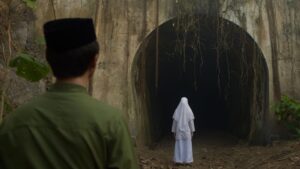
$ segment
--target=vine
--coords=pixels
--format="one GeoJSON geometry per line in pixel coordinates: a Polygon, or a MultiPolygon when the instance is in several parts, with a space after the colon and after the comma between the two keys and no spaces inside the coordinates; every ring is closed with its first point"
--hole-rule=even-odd
{"type": "Polygon", "coordinates": [[[0,124],[2,121],[5,113],[6,107],[5,109],[6,101],[6,92],[9,85],[9,80],[7,80],[8,76],[8,72],[7,71],[9,66],[9,62],[12,56],[12,44],[11,27],[11,22],[9,18],[10,18],[10,11],[8,8],[8,14],[7,19],[8,17],[6,33],[7,39],[8,45],[7,43],[8,53],[5,50],[5,45],[3,41],[2,44],[2,49],[4,64],[3,63],[4,69],[4,82],[1,86],[1,102],[0,119],[0,124]]]}
{"type": "Polygon", "coordinates": [[[155,67],[156,65],[155,70],[155,78],[156,76],[155,83],[156,90],[158,87],[159,71],[159,0],[156,0],[156,47],[155,51],[156,49],[155,53],[156,59],[155,64],[156,62],[155,67]]]}
{"type": "Polygon", "coordinates": [[[55,20],[57,18],[56,13],[54,2],[54,0],[49,0],[51,5],[52,10],[54,17],[55,20]]]}
{"type": "Polygon", "coordinates": [[[188,1],[176,1],[176,6],[175,8],[177,13],[176,14],[177,17],[175,22],[173,25],[175,28],[176,35],[175,50],[174,52],[180,55],[182,60],[182,73],[186,72],[186,64],[187,60],[186,51],[187,46],[193,50],[193,57],[192,55],[193,65],[194,89],[196,92],[198,87],[197,76],[197,59],[201,59],[199,61],[200,63],[199,68],[200,66],[200,71],[203,64],[202,49],[203,45],[201,41],[200,28],[199,24],[200,24],[199,19],[194,16],[197,9],[198,4],[197,0],[192,0],[188,1]],[[187,40],[188,36],[189,33],[193,34],[191,36],[192,40],[188,42],[187,40]],[[200,56],[199,58],[196,56],[200,56]]]}

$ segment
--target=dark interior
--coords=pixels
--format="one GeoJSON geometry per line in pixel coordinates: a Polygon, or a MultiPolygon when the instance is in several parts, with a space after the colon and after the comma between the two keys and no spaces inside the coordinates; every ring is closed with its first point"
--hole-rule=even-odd
{"type": "Polygon", "coordinates": [[[266,81],[265,77],[264,61],[261,52],[251,37],[243,30],[231,22],[218,18],[212,18],[205,16],[196,16],[192,19],[196,21],[193,28],[185,30],[177,26],[178,22],[176,18],[160,26],[158,30],[158,36],[156,30],[149,35],[147,43],[145,43],[138,61],[139,69],[146,69],[139,74],[139,79],[144,79],[146,86],[142,89],[146,91],[148,99],[147,105],[148,115],[150,126],[150,133],[153,141],[157,141],[164,136],[170,135],[173,114],[182,96],[187,97],[195,116],[195,121],[196,131],[209,130],[218,130],[227,132],[241,138],[246,138],[250,132],[251,114],[251,110],[253,95],[254,77],[259,79],[259,87],[265,86],[266,81]],[[255,75],[257,71],[260,72],[260,76],[255,75]],[[158,52],[158,61],[156,57],[158,52]],[[156,37],[158,37],[158,46],[157,41],[156,37]]]}

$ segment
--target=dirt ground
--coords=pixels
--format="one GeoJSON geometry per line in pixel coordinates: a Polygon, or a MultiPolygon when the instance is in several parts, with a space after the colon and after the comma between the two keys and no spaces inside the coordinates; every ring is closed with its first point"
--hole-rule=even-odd
{"type": "Polygon", "coordinates": [[[194,163],[190,166],[177,166],[172,162],[174,141],[171,135],[163,139],[152,148],[145,147],[143,148],[138,148],[141,169],[194,169],[300,169],[300,140],[280,141],[274,141],[272,145],[266,146],[250,146],[246,143],[238,140],[231,136],[221,133],[203,133],[193,138],[193,147],[194,163]]]}

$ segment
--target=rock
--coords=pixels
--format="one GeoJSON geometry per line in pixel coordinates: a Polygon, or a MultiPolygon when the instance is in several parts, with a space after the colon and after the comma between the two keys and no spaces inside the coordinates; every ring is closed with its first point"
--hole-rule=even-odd
{"type": "Polygon", "coordinates": [[[32,83],[34,82],[30,82],[16,75],[14,71],[9,71],[8,75],[10,79],[6,93],[8,98],[12,101],[14,105],[20,105],[26,102],[34,96],[39,94],[45,91],[45,85],[43,81],[32,83]]]}
{"type": "Polygon", "coordinates": [[[5,69],[1,69],[0,67],[0,89],[1,91],[4,87],[5,85],[6,87],[7,77],[7,71],[5,69]]]}
{"type": "Polygon", "coordinates": [[[291,157],[290,160],[294,162],[300,162],[300,157],[296,156],[297,157],[291,157]]]}
{"type": "Polygon", "coordinates": [[[18,42],[18,45],[22,48],[24,48],[26,45],[28,37],[28,23],[25,21],[20,21],[22,22],[18,22],[15,26],[14,40],[15,38],[18,42]]]}
{"type": "MultiPolygon", "coordinates": [[[[9,12],[9,6],[8,8],[7,4],[0,0],[0,22],[1,20],[0,29],[0,33],[1,39],[0,37],[0,42],[5,43],[3,42],[4,38],[3,40],[4,35],[3,35],[6,30],[8,18],[9,12]]],[[[0,53],[1,55],[2,50],[2,46],[0,46],[1,47],[0,53]]],[[[0,45],[2,45],[1,43],[0,45]]]]}
{"type": "Polygon", "coordinates": [[[8,11],[8,7],[7,4],[0,0],[0,14],[4,11],[8,11]]]}

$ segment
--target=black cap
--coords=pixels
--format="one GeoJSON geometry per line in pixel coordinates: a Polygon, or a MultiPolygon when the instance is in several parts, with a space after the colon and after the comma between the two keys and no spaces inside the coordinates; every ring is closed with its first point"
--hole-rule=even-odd
{"type": "Polygon", "coordinates": [[[47,48],[59,52],[63,52],[81,47],[93,42],[96,41],[96,36],[93,21],[91,18],[68,18],[66,19],[61,19],[50,21],[44,24],[44,32],[46,43],[47,48]]]}

